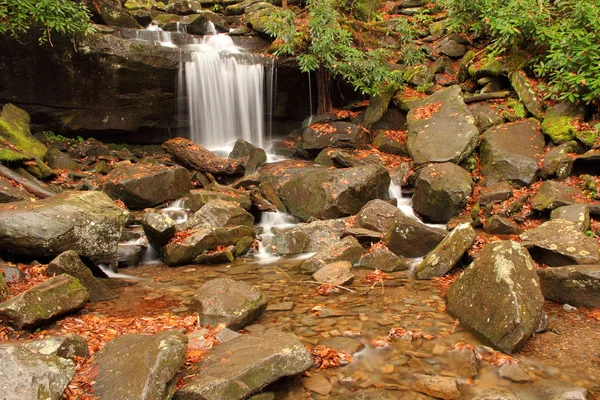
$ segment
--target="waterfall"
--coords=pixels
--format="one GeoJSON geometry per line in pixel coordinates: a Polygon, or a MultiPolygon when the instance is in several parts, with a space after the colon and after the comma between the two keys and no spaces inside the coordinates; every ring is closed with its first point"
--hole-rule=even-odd
{"type": "Polygon", "coordinates": [[[195,142],[211,150],[227,148],[239,137],[257,146],[263,147],[264,125],[264,110],[263,97],[265,68],[263,57],[242,53],[233,43],[232,39],[226,35],[211,35],[204,37],[201,44],[192,46],[191,61],[186,62],[185,69],[191,139],[195,142]]]}

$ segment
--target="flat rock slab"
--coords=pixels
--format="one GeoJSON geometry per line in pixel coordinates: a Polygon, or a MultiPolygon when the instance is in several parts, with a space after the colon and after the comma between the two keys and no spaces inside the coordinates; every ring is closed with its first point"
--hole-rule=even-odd
{"type": "Polygon", "coordinates": [[[205,400],[243,399],[267,385],[282,377],[294,375],[301,373],[313,365],[312,357],[301,342],[294,336],[275,329],[270,329],[241,336],[215,347],[198,366],[197,374],[188,381],[186,385],[176,392],[174,399],[178,400],[207,399],[205,400]]]}
{"type": "Polygon", "coordinates": [[[574,265],[568,266],[541,269],[537,270],[540,281],[543,295],[547,299],[574,306],[581,307],[600,307],[600,265],[574,265]]]}
{"type": "Polygon", "coordinates": [[[423,100],[411,102],[411,109],[407,115],[408,129],[408,150],[415,164],[419,165],[431,162],[449,162],[459,163],[467,157],[476,147],[479,136],[479,131],[475,124],[475,119],[464,102],[460,86],[453,86],[437,92],[423,100]]]}
{"type": "Polygon", "coordinates": [[[464,223],[459,225],[435,247],[435,249],[425,257],[423,261],[418,265],[415,274],[420,279],[433,279],[431,278],[442,276],[449,271],[455,266],[466,251],[474,241],[476,237],[476,233],[472,226],[468,223],[464,223]]]}
{"type": "Polygon", "coordinates": [[[35,327],[61,315],[83,308],[84,304],[89,300],[89,294],[83,285],[75,278],[67,274],[63,274],[45,281],[35,286],[3,303],[0,303],[0,315],[4,316],[20,329],[23,328],[35,327]]]}
{"type": "Polygon", "coordinates": [[[147,335],[131,334],[120,336],[107,343],[105,347],[96,354],[93,362],[97,370],[94,387],[94,395],[102,399],[118,399],[165,400],[171,398],[175,390],[175,382],[174,376],[183,365],[187,350],[188,338],[180,332],[168,331],[153,335],[147,335]]]}
{"type": "Polygon", "coordinates": [[[527,185],[532,183],[536,178],[538,170],[538,165],[544,152],[544,136],[540,130],[540,122],[534,119],[529,119],[517,122],[499,125],[488,129],[482,136],[480,147],[480,154],[482,166],[482,172],[487,184],[491,184],[509,180],[527,185]]]}
{"type": "Polygon", "coordinates": [[[459,318],[460,322],[479,332],[502,351],[511,352],[523,345],[538,327],[542,319],[544,299],[541,292],[539,281],[531,258],[526,249],[516,242],[508,241],[497,241],[489,244],[482,250],[477,258],[459,277],[451,286],[447,295],[448,310],[459,318]]]}
{"type": "Polygon", "coordinates": [[[600,260],[600,248],[593,238],[587,236],[579,230],[578,226],[574,223],[566,220],[558,219],[551,220],[535,228],[529,230],[521,234],[520,237],[524,242],[533,246],[529,251],[535,259],[552,267],[576,264],[597,264],[600,260]]]}
{"type": "Polygon", "coordinates": [[[234,330],[241,329],[255,320],[265,311],[268,303],[264,295],[259,289],[244,282],[235,281],[231,279],[223,278],[219,278],[210,281],[204,284],[196,293],[190,305],[191,309],[199,313],[202,325],[209,324],[215,326],[220,323],[225,323],[229,329],[234,330]]]}
{"type": "Polygon", "coordinates": [[[0,206],[0,251],[29,256],[48,256],[57,255],[67,250],[73,250],[82,256],[93,256],[111,254],[117,251],[117,245],[129,215],[128,211],[119,207],[103,192],[81,191],[83,192],[66,192],[35,202],[20,202],[0,206]]]}
{"type": "Polygon", "coordinates": [[[351,273],[352,263],[348,261],[339,261],[337,262],[331,263],[324,266],[317,271],[312,275],[313,279],[317,282],[335,285],[338,286],[351,283],[354,279],[354,275],[351,273]]]}

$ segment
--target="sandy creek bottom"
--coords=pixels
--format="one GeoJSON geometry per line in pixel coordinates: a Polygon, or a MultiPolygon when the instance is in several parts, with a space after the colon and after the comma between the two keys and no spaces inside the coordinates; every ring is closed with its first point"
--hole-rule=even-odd
{"type": "MultiPolygon", "coordinates": [[[[417,281],[410,278],[408,271],[390,273],[395,279],[386,281],[384,289],[361,283],[362,277],[374,271],[354,268],[355,281],[347,286],[356,293],[342,291],[325,296],[318,295],[315,285],[297,282],[311,278],[298,273],[299,260],[282,260],[269,264],[260,264],[251,259],[241,259],[231,264],[216,266],[190,266],[171,268],[159,265],[145,265],[123,269],[119,272],[139,279],[129,280],[133,285],[116,289],[120,297],[114,300],[92,304],[86,311],[94,315],[124,317],[145,316],[166,311],[187,314],[189,301],[200,286],[209,280],[220,277],[227,277],[256,285],[266,294],[270,305],[293,301],[293,309],[285,311],[266,311],[255,323],[278,328],[296,335],[307,345],[315,345],[319,340],[336,336],[350,336],[362,341],[367,347],[355,354],[353,362],[340,368],[309,371],[310,375],[327,379],[333,387],[328,395],[318,395],[303,387],[304,376],[283,379],[266,389],[282,399],[327,398],[346,398],[357,389],[384,388],[397,398],[417,399],[430,397],[401,390],[410,385],[412,373],[424,373],[457,377],[461,376],[460,366],[455,365],[445,351],[453,348],[458,343],[473,345],[481,351],[490,344],[466,327],[455,325],[455,320],[446,310],[440,289],[430,281],[417,281]],[[389,347],[379,348],[372,344],[379,338],[387,338],[392,327],[399,327],[428,335],[434,335],[433,339],[391,340],[389,347]]],[[[568,382],[588,388],[591,399],[600,399],[600,321],[588,317],[583,309],[567,313],[559,304],[547,302],[545,308],[549,318],[549,331],[535,336],[514,356],[531,377],[568,382]]],[[[485,388],[498,385],[509,388],[521,399],[529,399],[528,383],[515,383],[498,377],[497,367],[483,360],[473,383],[461,378],[461,398],[468,399],[485,388]]]]}

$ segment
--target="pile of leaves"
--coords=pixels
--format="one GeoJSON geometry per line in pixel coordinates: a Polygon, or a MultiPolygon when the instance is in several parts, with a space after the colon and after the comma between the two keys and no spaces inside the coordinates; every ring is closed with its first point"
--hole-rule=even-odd
{"type": "Polygon", "coordinates": [[[318,345],[320,346],[308,347],[306,348],[312,356],[315,363],[319,369],[336,368],[350,363],[353,361],[353,357],[349,353],[342,351],[337,351],[332,348],[325,346],[318,345]]]}
{"type": "Polygon", "coordinates": [[[441,107],[441,103],[435,102],[436,103],[431,103],[425,106],[419,107],[413,110],[411,117],[414,120],[428,119],[432,118],[435,113],[438,112],[441,107]]]}
{"type": "Polygon", "coordinates": [[[405,329],[401,327],[394,327],[390,329],[388,335],[390,339],[404,338],[412,340],[421,338],[427,340],[431,340],[435,338],[435,335],[429,334],[425,334],[421,332],[417,332],[405,329]]]}

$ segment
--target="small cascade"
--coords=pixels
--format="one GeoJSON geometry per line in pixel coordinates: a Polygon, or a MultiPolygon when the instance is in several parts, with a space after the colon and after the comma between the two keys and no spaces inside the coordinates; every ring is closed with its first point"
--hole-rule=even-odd
{"type": "Polygon", "coordinates": [[[185,67],[191,137],[193,141],[211,150],[229,148],[237,138],[241,138],[259,147],[263,147],[264,126],[264,110],[263,97],[265,72],[264,57],[243,53],[235,46],[231,37],[224,35],[210,35],[204,37],[200,44],[191,46],[191,61],[187,62],[185,67]]]}
{"type": "Polygon", "coordinates": [[[267,264],[279,260],[281,257],[274,255],[271,250],[273,242],[274,235],[271,230],[273,228],[278,228],[282,229],[295,227],[296,223],[290,222],[294,218],[289,214],[278,211],[276,212],[265,212],[261,213],[261,221],[259,225],[263,230],[262,234],[260,236],[258,252],[255,255],[260,264],[267,264]]]}
{"type": "Polygon", "coordinates": [[[397,199],[397,207],[407,216],[428,226],[433,228],[437,228],[445,230],[445,224],[434,224],[424,223],[415,213],[412,206],[412,198],[402,196],[402,190],[400,185],[393,181],[390,182],[388,195],[390,199],[397,199]]]}

